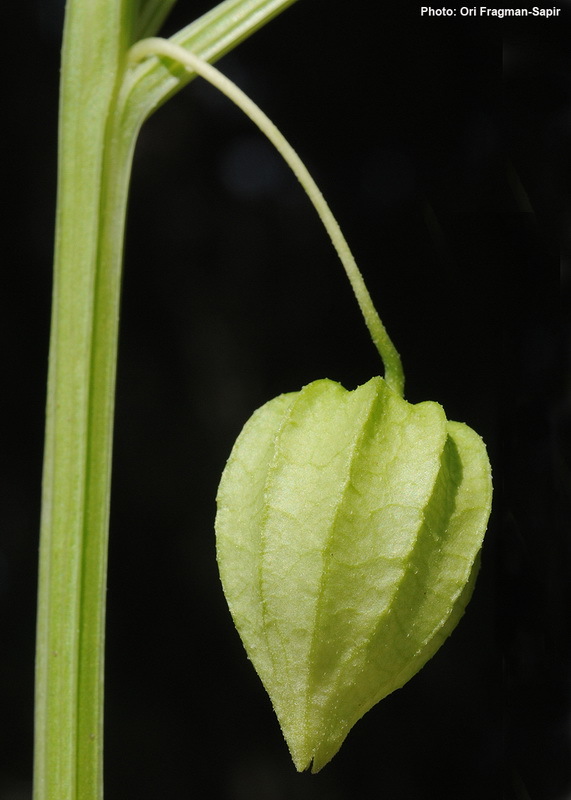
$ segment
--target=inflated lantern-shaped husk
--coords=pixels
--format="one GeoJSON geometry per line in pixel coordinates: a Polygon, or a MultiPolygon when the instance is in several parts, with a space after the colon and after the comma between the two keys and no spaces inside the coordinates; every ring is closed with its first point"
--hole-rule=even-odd
{"type": "Polygon", "coordinates": [[[271,140],[297,176],[320,215],[343,264],[385,368],[385,378],[376,377],[352,392],[329,380],[319,380],[294,393],[278,396],[253,414],[235,444],[220,483],[216,523],[218,564],[228,605],[249,656],[268,691],[297,769],[318,771],[334,756],[354,723],[378,701],[410,679],[434,653],[456,625],[471,594],[490,508],[492,492],[490,466],[482,439],[466,425],[448,421],[441,406],[429,401],[412,406],[403,399],[404,380],[400,358],[379,318],[352,255],[322,195],[296,153],[258,107],[216,69],[172,42],[151,38],[133,46],[130,57],[135,62],[152,54],[177,61],[209,80],[241,107],[271,140]]]}
{"type": "Polygon", "coordinates": [[[408,404],[380,378],[374,378],[352,392],[329,380],[319,380],[294,393],[280,396],[256,411],[239,436],[224,472],[218,494],[217,537],[220,572],[229,607],[248,654],[268,692],[297,768],[318,771],[334,756],[354,723],[379,700],[405,683],[432,656],[457,623],[471,594],[491,501],[491,470],[482,439],[466,425],[448,421],[438,403],[408,404]]]}

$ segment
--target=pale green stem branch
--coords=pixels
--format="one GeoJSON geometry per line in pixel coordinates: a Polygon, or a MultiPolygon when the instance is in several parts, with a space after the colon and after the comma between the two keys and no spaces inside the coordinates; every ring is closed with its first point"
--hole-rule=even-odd
{"type": "Polygon", "coordinates": [[[150,36],[159,30],[177,0],[140,0],[140,8],[134,22],[134,41],[150,36]]]}
{"type": "Polygon", "coordinates": [[[267,137],[290,167],[310,199],[330,237],[347,275],[371,336],[384,364],[386,382],[402,397],[404,390],[404,376],[400,357],[389,336],[375,308],[362,276],[344,236],[323,195],[297,153],[263,111],[240,89],[217,69],[194,54],[170,41],[156,37],[152,37],[139,42],[130,49],[129,60],[134,63],[153,56],[164,56],[183,65],[189,70],[195,72],[218,89],[240,108],[267,137]]]}
{"type": "MultiPolygon", "coordinates": [[[[134,0],[67,0],[62,56],[58,166],[58,194],[41,524],[36,657],[34,776],[33,800],[100,800],[103,796],[103,684],[105,599],[115,383],[124,223],[133,149],[140,124],[161,99],[175,92],[177,85],[164,86],[162,74],[145,74],[145,87],[129,73],[132,104],[122,104],[118,94],[125,81],[125,60],[140,4],[134,0]]],[[[294,0],[231,0],[189,26],[196,38],[205,38],[212,54],[227,50],[294,0]]],[[[150,16],[142,23],[149,33],[172,4],[172,0],[149,0],[145,7],[150,16]]]]}

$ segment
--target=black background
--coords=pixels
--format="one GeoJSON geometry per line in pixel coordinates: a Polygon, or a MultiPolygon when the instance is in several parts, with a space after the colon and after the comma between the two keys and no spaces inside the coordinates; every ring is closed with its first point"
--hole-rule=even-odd
{"type": "MultiPolygon", "coordinates": [[[[301,0],[219,63],[266,111],[304,157],[336,213],[405,365],[408,401],[438,400],[451,418],[466,421],[486,439],[494,471],[496,497],[475,595],[457,631],[421,673],[361,719],[334,760],[318,776],[296,774],[268,701],[232,626],[216,573],[213,530],[216,484],[235,437],[253,410],[271,397],[325,376],[354,388],[382,370],[341,269],[306,197],[266,142],[228,102],[197,80],[146,123],[137,148],[129,213],[118,382],[108,602],[106,734],[106,800],[202,797],[235,800],[382,798],[559,800],[570,797],[570,595],[569,196],[571,137],[571,3],[563,0],[559,19],[500,20],[423,18],[417,4],[301,0]]],[[[2,284],[0,317],[4,371],[1,399],[0,571],[0,800],[28,800],[31,783],[35,591],[55,189],[58,61],[63,8],[54,0],[14,5],[6,36],[2,144],[2,284]]],[[[166,27],[171,33],[209,8],[209,2],[180,0],[166,27]]]]}

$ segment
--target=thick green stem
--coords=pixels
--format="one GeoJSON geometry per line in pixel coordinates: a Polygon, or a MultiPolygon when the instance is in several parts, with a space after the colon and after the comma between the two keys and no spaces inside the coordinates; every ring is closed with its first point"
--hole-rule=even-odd
{"type": "MultiPolygon", "coordinates": [[[[56,242],[41,524],[36,663],[34,800],[101,800],[103,793],[103,679],[105,598],[113,420],[123,237],[132,154],[140,124],[156,104],[156,96],[174,93],[171,75],[162,70],[145,72],[145,79],[153,79],[154,98],[139,90],[131,104],[124,93],[126,53],[132,42],[131,32],[141,21],[134,18],[138,0],[67,0],[62,61],[56,242]]],[[[231,47],[295,0],[227,0],[215,16],[216,31],[210,29],[211,14],[193,24],[194,34],[206,36],[212,56],[231,47]],[[250,23],[239,12],[257,11],[250,23]]],[[[146,6],[158,20],[172,0],[155,0],[146,6]]],[[[138,89],[138,83],[129,72],[130,88],[138,89]]]]}
{"type": "Polygon", "coordinates": [[[104,186],[107,123],[117,88],[130,28],[127,2],[99,0],[91,3],[68,2],[63,44],[60,113],[58,201],[42,508],[38,613],[34,800],[94,800],[102,796],[102,680],[104,607],[108,511],[120,255],[101,254],[102,197],[104,186]]]}

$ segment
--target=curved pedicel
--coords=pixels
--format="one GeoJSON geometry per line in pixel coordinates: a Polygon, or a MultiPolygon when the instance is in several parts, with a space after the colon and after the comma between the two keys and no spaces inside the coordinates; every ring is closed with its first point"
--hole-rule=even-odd
{"type": "Polygon", "coordinates": [[[151,38],[135,45],[129,56],[134,63],[150,55],[170,59],[194,71],[221,90],[257,124],[289,164],[314,205],[340,257],[385,367],[385,378],[375,377],[352,392],[329,380],[317,380],[297,392],[281,395],[258,409],[244,427],[233,448],[219,485],[216,524],[218,565],[228,605],[247,652],[270,697],[296,767],[317,772],[335,755],[354,723],[376,703],[410,679],[438,649],[460,619],[473,590],[483,538],[491,508],[492,486],[490,465],[483,440],[466,425],[448,421],[441,406],[431,401],[413,405],[403,399],[404,378],[400,358],[376,311],[351,252],[327,204],[299,157],[263,112],[218,70],[172,42],[151,38]]]}

